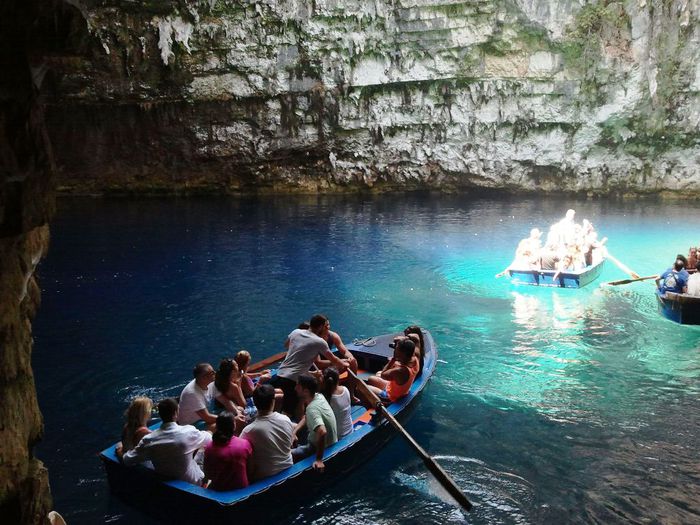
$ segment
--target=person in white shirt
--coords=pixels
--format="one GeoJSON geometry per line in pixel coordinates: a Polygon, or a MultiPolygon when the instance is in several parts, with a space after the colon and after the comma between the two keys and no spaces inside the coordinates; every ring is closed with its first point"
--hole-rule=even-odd
{"type": "Polygon", "coordinates": [[[117,456],[128,466],[150,461],[157,473],[168,478],[180,480],[199,485],[204,479],[204,474],[193,458],[193,453],[211,442],[212,437],[209,432],[201,431],[190,425],[178,426],[178,405],[176,399],[168,398],[158,403],[158,411],[162,421],[160,428],[144,436],[135,448],[124,453],[120,444],[116,450],[117,456]]]}
{"type": "Polygon", "coordinates": [[[257,417],[243,429],[240,437],[249,441],[253,448],[252,464],[253,468],[250,479],[255,480],[274,475],[283,470],[292,466],[293,462],[291,453],[294,425],[288,416],[273,411],[275,399],[275,390],[270,384],[261,384],[253,391],[253,400],[258,411],[257,417]]]}
{"type": "Polygon", "coordinates": [[[200,363],[194,367],[193,372],[194,379],[185,386],[180,396],[179,407],[179,423],[182,425],[191,425],[202,419],[208,426],[213,427],[216,422],[216,415],[210,413],[208,409],[214,396],[214,384],[215,372],[212,366],[208,363],[200,363]]]}
{"type": "Polygon", "coordinates": [[[339,375],[337,370],[333,367],[329,367],[323,370],[323,386],[322,393],[328,402],[335,416],[337,429],[338,439],[340,439],[353,431],[353,423],[351,413],[351,398],[349,390],[345,386],[339,385],[339,375]]]}
{"type": "Polygon", "coordinates": [[[700,260],[696,264],[696,272],[690,275],[687,282],[687,294],[694,296],[700,296],[700,260]]]}

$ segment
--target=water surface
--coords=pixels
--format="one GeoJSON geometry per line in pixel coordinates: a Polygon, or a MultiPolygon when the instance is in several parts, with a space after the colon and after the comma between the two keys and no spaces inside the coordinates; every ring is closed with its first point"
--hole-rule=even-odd
{"type": "Polygon", "coordinates": [[[588,217],[609,240],[609,251],[641,275],[654,275],[670,265],[676,253],[700,242],[700,233],[688,217],[698,217],[700,205],[593,201],[451,197],[417,194],[369,197],[155,200],[60,199],[49,256],[39,268],[44,300],[35,324],[34,363],[40,404],[45,417],[46,436],[36,453],[48,465],[55,506],[70,523],[151,523],[145,516],[110,497],[97,452],[118,439],[123,411],[132,397],[145,394],[155,399],[179,393],[197,361],[216,361],[246,347],[256,360],[279,351],[288,331],[315,312],[324,312],[345,339],[395,331],[415,322],[432,330],[442,362],[407,428],[459,483],[476,505],[467,518],[446,502],[409,449],[397,438],[380,454],[320,496],[300,501],[288,511],[285,523],[530,523],[699,522],[700,478],[700,329],[675,325],[659,316],[650,281],[604,290],[598,283],[627,277],[609,262],[599,281],[580,291],[514,287],[506,280],[492,277],[509,263],[516,243],[536,226],[543,230],[574,206],[578,221],[588,217]]]}

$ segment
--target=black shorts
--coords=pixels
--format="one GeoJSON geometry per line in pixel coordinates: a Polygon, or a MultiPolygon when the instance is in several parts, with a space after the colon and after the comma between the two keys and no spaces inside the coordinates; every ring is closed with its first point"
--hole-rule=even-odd
{"type": "Polygon", "coordinates": [[[299,401],[295,388],[297,383],[290,379],[279,376],[276,376],[268,382],[269,384],[276,388],[280,388],[284,393],[284,397],[282,407],[282,411],[292,418],[295,414],[299,401]]]}

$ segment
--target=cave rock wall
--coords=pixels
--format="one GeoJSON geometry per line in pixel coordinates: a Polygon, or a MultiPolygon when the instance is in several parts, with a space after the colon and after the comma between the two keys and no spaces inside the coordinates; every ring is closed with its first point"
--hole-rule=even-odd
{"type": "Polygon", "coordinates": [[[615,1],[535,0],[72,0],[87,20],[84,29],[90,52],[84,56],[58,56],[49,119],[64,189],[78,191],[262,191],[427,188],[454,190],[476,187],[515,191],[699,195],[700,191],[700,104],[700,3],[696,0],[641,0],[615,1]]]}

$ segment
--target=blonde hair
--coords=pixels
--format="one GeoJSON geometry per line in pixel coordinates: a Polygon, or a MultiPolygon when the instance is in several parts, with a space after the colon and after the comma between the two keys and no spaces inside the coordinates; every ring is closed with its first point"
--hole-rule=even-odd
{"type": "Polygon", "coordinates": [[[153,406],[151,399],[144,396],[139,396],[133,400],[125,412],[126,423],[124,429],[124,435],[123,444],[126,449],[131,449],[137,444],[133,442],[134,436],[138,428],[146,426],[150,417],[153,406]]]}
{"type": "Polygon", "coordinates": [[[235,360],[238,365],[241,372],[245,372],[250,362],[251,358],[250,353],[246,350],[241,350],[235,355],[235,360]]]}

